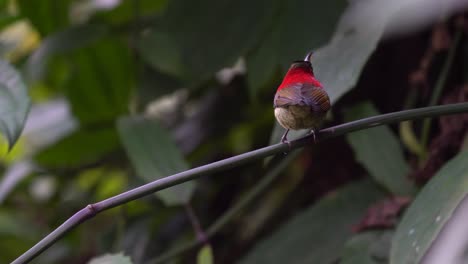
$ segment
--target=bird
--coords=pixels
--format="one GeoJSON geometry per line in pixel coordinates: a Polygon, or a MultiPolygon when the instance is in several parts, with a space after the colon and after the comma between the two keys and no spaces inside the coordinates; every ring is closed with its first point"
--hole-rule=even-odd
{"type": "Polygon", "coordinates": [[[291,130],[310,129],[315,141],[315,134],[322,125],[325,117],[331,106],[329,97],[322,84],[316,79],[312,65],[311,60],[313,52],[309,52],[303,60],[294,61],[288,70],[282,82],[278,87],[273,102],[275,116],[279,124],[286,130],[281,139],[281,143],[291,144],[287,139],[288,132],[291,130]]]}

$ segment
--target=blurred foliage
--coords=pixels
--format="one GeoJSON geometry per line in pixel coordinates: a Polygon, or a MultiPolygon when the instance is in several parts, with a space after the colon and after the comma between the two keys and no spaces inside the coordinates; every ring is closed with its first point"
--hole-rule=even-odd
{"type": "MultiPolygon", "coordinates": [[[[323,83],[333,103],[333,109],[327,119],[327,126],[378,114],[431,104],[437,79],[443,80],[437,103],[468,102],[468,49],[465,5],[451,1],[438,5],[429,0],[353,0],[312,1],[184,0],[0,0],[0,131],[4,138],[0,144],[4,151],[0,166],[0,263],[9,263],[85,205],[166,176],[277,142],[284,130],[273,120],[272,101],[275,89],[291,62],[314,50],[312,61],[317,78],[323,83]],[[456,55],[446,71],[444,64],[451,46],[456,55]]],[[[373,128],[307,147],[303,150],[253,164],[241,166],[171,188],[106,212],[83,224],[41,255],[35,263],[149,263],[173,249],[184,249],[173,257],[177,263],[414,263],[428,251],[466,194],[466,152],[459,152],[467,142],[468,116],[460,115],[455,119],[441,118],[425,131],[421,122],[416,120],[401,127],[399,136],[395,125],[373,128]],[[383,203],[384,199],[414,199],[408,210],[383,203]],[[427,149],[417,147],[426,131],[430,136],[427,149]]],[[[290,139],[303,135],[305,130],[290,133],[290,139]]]]}

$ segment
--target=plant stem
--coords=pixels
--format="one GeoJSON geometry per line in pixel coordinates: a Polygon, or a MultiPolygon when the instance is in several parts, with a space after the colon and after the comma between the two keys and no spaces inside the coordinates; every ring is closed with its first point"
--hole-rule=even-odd
{"type": "Polygon", "coordinates": [[[203,230],[201,226],[198,218],[195,213],[191,204],[189,203],[188,203],[184,205],[189,219],[195,232],[197,239],[198,242],[203,243],[208,243],[208,238],[206,234],[203,230]]]}
{"type": "MultiPolygon", "coordinates": [[[[449,72],[455,56],[455,52],[463,34],[463,29],[458,29],[456,33],[454,41],[450,48],[448,54],[438,78],[435,85],[433,94],[432,95],[428,106],[432,106],[436,105],[439,99],[449,74],[449,72]]],[[[421,138],[421,144],[424,150],[424,153],[427,153],[427,146],[429,138],[431,124],[432,120],[431,118],[426,118],[423,122],[421,138]]]]}
{"type": "MultiPolygon", "coordinates": [[[[213,236],[231,220],[235,217],[248,205],[262,193],[277,177],[289,163],[291,161],[297,157],[301,150],[295,150],[287,155],[285,158],[283,154],[277,155],[269,162],[266,175],[259,180],[235,205],[228,210],[211,225],[207,230],[206,234],[209,239],[213,236]]],[[[194,240],[181,245],[155,258],[144,263],[149,264],[153,264],[164,263],[177,256],[202,244],[199,240],[194,240]]]]}
{"type": "MultiPolygon", "coordinates": [[[[281,143],[269,146],[205,165],[172,175],[146,184],[109,198],[94,204],[90,204],[76,213],[56,229],[11,263],[18,264],[27,263],[33,259],[78,225],[94,216],[98,213],[103,211],[126,203],[137,199],[147,195],[197,178],[206,175],[212,174],[232,168],[270,156],[278,153],[289,152],[294,149],[302,147],[307,144],[313,142],[312,135],[310,135],[291,141],[290,144],[281,143]]],[[[336,126],[324,129],[316,133],[317,141],[338,136],[355,131],[391,123],[407,120],[468,112],[468,103],[459,103],[401,111],[362,119],[336,126]]]]}

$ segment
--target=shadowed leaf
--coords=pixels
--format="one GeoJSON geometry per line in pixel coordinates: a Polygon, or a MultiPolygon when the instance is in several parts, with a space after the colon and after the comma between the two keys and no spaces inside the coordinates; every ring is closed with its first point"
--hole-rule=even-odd
{"type": "MultiPolygon", "coordinates": [[[[409,171],[409,167],[405,160],[401,146],[397,138],[387,126],[381,126],[351,133],[346,135],[347,140],[354,150],[357,160],[367,169],[372,177],[395,195],[411,195],[414,191],[414,186],[407,177],[409,171]]],[[[372,104],[368,103],[361,103],[345,111],[345,120],[350,121],[366,117],[375,116],[379,114],[372,104]]]]}
{"type": "MultiPolygon", "coordinates": [[[[156,121],[146,119],[142,117],[121,117],[118,122],[118,129],[121,140],[132,163],[136,171],[138,176],[148,182],[179,172],[189,169],[189,166],[172,139],[168,132],[159,125],[156,121]]],[[[166,205],[177,205],[186,203],[191,197],[194,187],[194,182],[189,182],[161,191],[157,192],[156,195],[163,200],[166,205]]]]}
{"type": "Polygon", "coordinates": [[[81,25],[79,26],[71,27],[53,34],[49,35],[42,41],[40,45],[29,58],[26,64],[26,76],[28,80],[35,81],[42,78],[46,70],[48,63],[52,56],[65,53],[83,47],[104,36],[107,32],[107,28],[101,25],[81,25]]]}
{"type": "Polygon", "coordinates": [[[241,263],[329,263],[338,259],[340,250],[352,233],[351,228],[359,219],[371,203],[383,196],[376,185],[367,180],[359,183],[352,184],[337,190],[321,199],[317,204],[306,209],[291,219],[276,232],[272,235],[261,242],[245,257],[241,263]]]}

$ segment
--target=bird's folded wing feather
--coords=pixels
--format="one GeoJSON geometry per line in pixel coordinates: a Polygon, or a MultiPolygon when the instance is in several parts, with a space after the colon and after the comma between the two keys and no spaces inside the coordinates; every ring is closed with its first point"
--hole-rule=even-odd
{"type": "Polygon", "coordinates": [[[304,106],[310,106],[313,111],[326,113],[330,108],[330,103],[329,98],[326,92],[321,88],[312,85],[306,84],[297,84],[280,90],[277,93],[274,100],[274,107],[284,107],[293,105],[304,106]]]}

